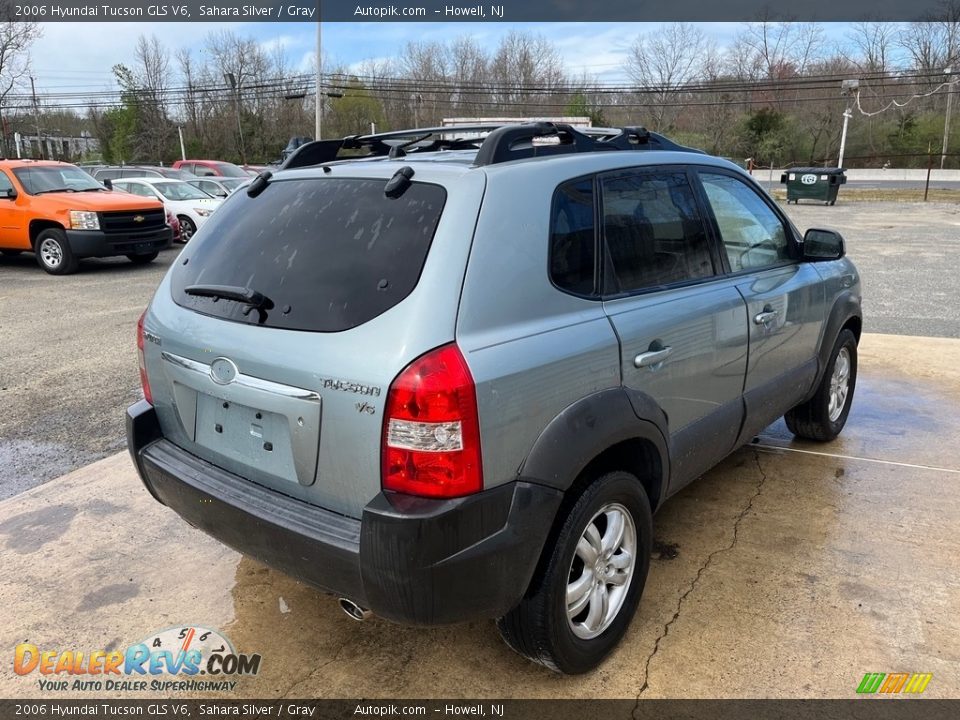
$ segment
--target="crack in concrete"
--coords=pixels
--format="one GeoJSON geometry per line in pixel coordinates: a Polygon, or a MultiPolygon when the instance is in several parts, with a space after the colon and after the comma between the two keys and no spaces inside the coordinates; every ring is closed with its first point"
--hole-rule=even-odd
{"type": "Polygon", "coordinates": [[[654,646],[645,663],[643,681],[635,700],[635,705],[630,717],[637,718],[641,697],[647,691],[649,684],[650,664],[659,651],[662,640],[668,635],[672,626],[679,617],[683,603],[698,585],[703,574],[709,567],[716,556],[728,552],[734,548],[738,541],[739,526],[746,516],[751,510],[755,501],[762,492],[767,476],[761,465],[758,451],[754,448],[755,463],[760,476],[757,482],[755,490],[744,507],[734,519],[732,538],[730,544],[711,552],[698,570],[686,591],[682,593],[677,602],[676,608],[672,617],[664,626],[662,631],[656,639],[654,646]]]}
{"type": "MultiPolygon", "coordinates": [[[[315,668],[305,676],[291,684],[287,690],[280,694],[280,698],[288,698],[293,690],[304,683],[308,682],[324,669],[328,666],[338,661],[341,652],[349,646],[354,638],[348,636],[340,645],[330,659],[315,668]]],[[[298,697],[314,697],[313,695],[301,696],[298,697]]]]}

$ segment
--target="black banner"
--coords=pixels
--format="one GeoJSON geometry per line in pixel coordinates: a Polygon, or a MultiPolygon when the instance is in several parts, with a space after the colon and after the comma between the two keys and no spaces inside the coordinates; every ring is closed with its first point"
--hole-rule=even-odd
{"type": "Polygon", "coordinates": [[[575,720],[620,718],[638,720],[953,720],[960,715],[960,700],[937,700],[875,697],[846,700],[479,700],[177,700],[173,699],[143,700],[92,699],[78,700],[0,700],[0,718],[7,720],[22,718],[84,718],[139,717],[164,719],[229,717],[256,720],[276,718],[308,718],[328,720],[367,718],[483,718],[487,720],[575,720]]]}
{"type": "Polygon", "coordinates": [[[406,0],[399,2],[388,0],[174,0],[170,3],[150,0],[0,0],[0,15],[4,21],[45,22],[318,22],[481,22],[728,21],[790,20],[799,21],[911,21],[956,18],[956,0],[845,0],[808,0],[772,3],[768,0],[670,0],[608,0],[598,3],[581,0],[494,0],[484,3],[467,0],[406,0]]]}

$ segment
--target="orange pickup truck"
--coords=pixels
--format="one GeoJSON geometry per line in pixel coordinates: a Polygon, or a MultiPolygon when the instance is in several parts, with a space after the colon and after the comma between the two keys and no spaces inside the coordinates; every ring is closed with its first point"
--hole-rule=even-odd
{"type": "Polygon", "coordinates": [[[0,159],[0,253],[7,255],[28,251],[34,252],[38,263],[46,272],[57,275],[72,273],[77,269],[79,259],[89,257],[125,256],[135,263],[148,263],[172,243],[172,230],[167,224],[165,209],[159,201],[107,189],[78,167],[67,163],[53,161],[0,159]]]}

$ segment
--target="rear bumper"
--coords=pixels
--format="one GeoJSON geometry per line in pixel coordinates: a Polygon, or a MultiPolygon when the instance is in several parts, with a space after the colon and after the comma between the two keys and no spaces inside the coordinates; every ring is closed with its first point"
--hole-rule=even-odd
{"type": "Polygon", "coordinates": [[[168,225],[161,229],[142,232],[122,233],[107,233],[95,230],[67,230],[66,232],[70,247],[75,257],[81,258],[92,257],[104,257],[133,254],[146,254],[162,250],[172,245],[173,231],[168,225]]]}
{"type": "Polygon", "coordinates": [[[128,446],[141,478],[152,495],[197,527],[235,549],[325,591],[345,596],[383,617],[405,624],[433,625],[502,615],[519,602],[531,579],[563,495],[560,491],[520,480],[469,497],[439,500],[380,493],[364,508],[361,519],[348,518],[272,491],[225,471],[190,454],[162,438],[153,408],[143,401],[127,410],[128,446]]]}

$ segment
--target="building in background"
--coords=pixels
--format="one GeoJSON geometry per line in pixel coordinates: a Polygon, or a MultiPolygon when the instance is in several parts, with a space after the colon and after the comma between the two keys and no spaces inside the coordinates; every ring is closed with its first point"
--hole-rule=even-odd
{"type": "Polygon", "coordinates": [[[12,156],[18,157],[35,158],[70,161],[78,161],[100,154],[100,142],[87,131],[82,131],[79,135],[29,134],[13,133],[13,137],[8,139],[7,146],[12,156]]]}

